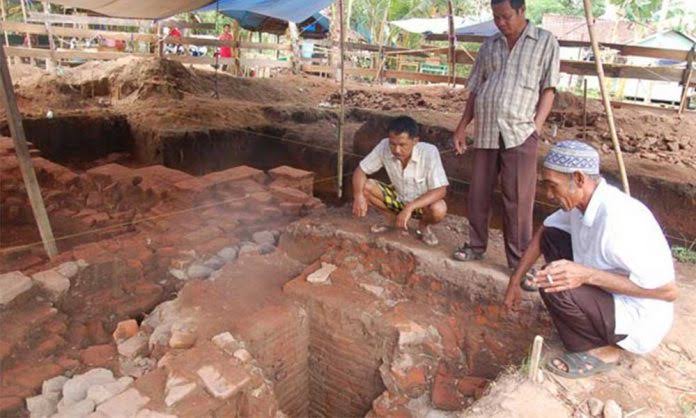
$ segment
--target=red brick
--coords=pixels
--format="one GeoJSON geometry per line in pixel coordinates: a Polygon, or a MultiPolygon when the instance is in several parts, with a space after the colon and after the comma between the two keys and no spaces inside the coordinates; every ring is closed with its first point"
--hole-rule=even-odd
{"type": "Polygon", "coordinates": [[[114,341],[119,342],[117,341],[125,340],[135,335],[139,331],[139,326],[136,320],[132,319],[127,319],[129,320],[122,321],[118,323],[115,330],[112,335],[114,341]]]}
{"type": "Polygon", "coordinates": [[[465,398],[458,390],[456,377],[448,373],[442,362],[438,368],[432,387],[431,400],[434,406],[439,409],[448,410],[452,411],[461,409],[465,403],[465,398]]]}
{"type": "Polygon", "coordinates": [[[194,177],[187,173],[160,165],[149,166],[134,170],[134,173],[144,178],[150,177],[164,183],[172,184],[193,179],[194,177]]]}
{"type": "Polygon", "coordinates": [[[87,336],[93,344],[105,344],[110,342],[111,338],[105,330],[103,324],[99,319],[93,319],[86,322],[87,336]]]}
{"type": "Polygon", "coordinates": [[[204,177],[212,182],[215,187],[224,187],[236,182],[243,180],[253,180],[257,182],[264,182],[266,177],[265,173],[263,171],[247,166],[240,166],[221,171],[210,173],[204,176],[204,177]]]}
{"type": "Polygon", "coordinates": [[[115,163],[111,163],[90,169],[86,172],[89,179],[99,184],[106,185],[116,182],[133,179],[135,175],[132,169],[123,166],[115,163]]]}
{"type": "Polygon", "coordinates": [[[211,180],[204,177],[194,177],[189,179],[178,182],[174,184],[174,188],[178,191],[184,193],[188,193],[199,194],[204,193],[210,189],[214,184],[211,180]]]}
{"type": "Polygon", "coordinates": [[[50,335],[40,343],[36,347],[33,351],[41,355],[49,354],[55,352],[59,348],[65,345],[66,341],[62,337],[58,335],[50,335]]]}
{"type": "Polygon", "coordinates": [[[38,389],[42,386],[43,381],[62,373],[63,369],[60,365],[52,363],[46,363],[42,364],[32,363],[32,365],[17,368],[5,371],[3,379],[3,384],[11,386],[15,384],[27,389],[34,390],[38,389]]]}
{"type": "Polygon", "coordinates": [[[269,174],[275,184],[295,188],[311,195],[313,194],[314,184],[314,178],[315,176],[313,172],[306,171],[287,166],[280,166],[269,171],[269,174]]]}
{"type": "Polygon", "coordinates": [[[5,358],[10,355],[14,346],[14,344],[6,341],[0,340],[0,361],[1,361],[5,358]]]}
{"type": "Polygon", "coordinates": [[[86,344],[87,340],[87,328],[84,324],[77,322],[70,322],[68,329],[67,338],[71,345],[77,347],[81,347],[86,344]]]}
{"type": "Polygon", "coordinates": [[[92,367],[107,367],[113,362],[116,357],[116,350],[112,344],[103,344],[101,345],[93,345],[81,351],[80,356],[81,362],[86,365],[92,367]]]}
{"type": "MultiPolygon", "coordinates": [[[[24,405],[24,399],[20,397],[6,396],[2,396],[0,399],[0,416],[5,417],[13,416],[16,412],[17,414],[24,405]]],[[[2,388],[0,388],[0,392],[2,392],[2,388]]]]}
{"type": "Polygon", "coordinates": [[[275,197],[282,201],[287,202],[298,203],[303,204],[308,201],[311,197],[307,194],[299,190],[286,187],[276,186],[272,186],[270,190],[274,197],[275,197]]]}
{"type": "Polygon", "coordinates": [[[400,390],[407,394],[409,397],[414,398],[419,397],[425,391],[427,383],[427,373],[424,365],[419,365],[421,366],[411,367],[402,373],[394,372],[393,376],[400,390]]]}
{"type": "Polygon", "coordinates": [[[80,366],[80,362],[74,359],[64,355],[64,356],[59,357],[57,361],[57,364],[64,368],[66,370],[72,370],[76,369],[80,366]]]}
{"type": "Polygon", "coordinates": [[[459,379],[457,386],[459,392],[466,396],[474,396],[484,390],[488,383],[488,379],[477,377],[471,376],[467,376],[459,379]]]}

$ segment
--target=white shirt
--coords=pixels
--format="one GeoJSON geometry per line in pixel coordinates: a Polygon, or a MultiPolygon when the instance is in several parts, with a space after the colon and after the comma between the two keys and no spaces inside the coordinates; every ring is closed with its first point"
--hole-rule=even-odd
{"type": "MultiPolygon", "coordinates": [[[[571,234],[574,261],[583,265],[628,276],[632,282],[645,289],[655,289],[676,280],[670,249],[660,227],[651,212],[644,204],[609,185],[602,179],[592,196],[584,215],[577,209],[567,212],[560,210],[549,216],[544,222],[544,226],[559,228],[571,234]]],[[[615,333],[628,336],[617,344],[632,353],[644,354],[656,348],[670,329],[673,321],[673,304],[662,300],[633,297],[620,294],[613,294],[615,305],[615,333]]]]}
{"type": "Polygon", "coordinates": [[[384,138],[360,163],[360,168],[368,175],[372,174],[384,167],[387,173],[391,183],[394,187],[400,200],[404,203],[411,202],[430,190],[449,185],[447,177],[437,147],[429,143],[419,142],[414,146],[410,160],[404,169],[401,163],[391,152],[388,138],[384,138]]]}

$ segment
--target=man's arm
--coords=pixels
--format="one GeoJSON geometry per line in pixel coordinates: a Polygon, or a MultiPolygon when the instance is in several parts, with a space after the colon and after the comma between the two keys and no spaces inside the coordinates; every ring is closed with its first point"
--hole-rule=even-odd
{"type": "Polygon", "coordinates": [[[353,206],[353,214],[357,217],[364,217],[367,213],[367,201],[364,193],[365,185],[367,181],[367,175],[359,165],[354,171],[352,181],[354,201],[353,206]]]}
{"type": "Polygon", "coordinates": [[[538,272],[535,282],[547,292],[556,292],[575,288],[584,284],[597,286],[608,292],[635,297],[657,299],[671,302],[677,299],[678,291],[675,281],[654,289],[642,288],[625,276],[584,266],[567,260],[560,260],[551,263],[545,269],[538,272]],[[553,283],[549,283],[549,274],[553,283]]]}
{"type": "Polygon", "coordinates": [[[537,132],[541,133],[544,124],[550,113],[551,112],[555,96],[555,88],[546,88],[541,92],[537,106],[534,122],[537,132]]]}
{"type": "Polygon", "coordinates": [[[541,240],[545,227],[542,225],[534,235],[527,249],[524,253],[517,267],[512,275],[511,274],[506,292],[504,302],[506,308],[513,309],[518,305],[521,298],[521,291],[520,284],[524,274],[531,269],[531,268],[541,255],[541,240]]]}
{"type": "Polygon", "coordinates": [[[454,144],[457,154],[462,154],[466,148],[466,129],[473,119],[474,115],[476,95],[473,91],[469,94],[464,112],[456,129],[454,135],[454,144]]]}

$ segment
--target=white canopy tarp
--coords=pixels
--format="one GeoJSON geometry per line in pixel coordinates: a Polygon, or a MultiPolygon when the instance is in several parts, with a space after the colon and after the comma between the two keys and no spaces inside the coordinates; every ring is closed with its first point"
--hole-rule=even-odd
{"type": "MultiPolygon", "coordinates": [[[[391,21],[389,23],[402,29],[408,32],[422,34],[447,34],[449,30],[447,17],[441,18],[413,18],[401,20],[391,21]]],[[[468,23],[466,19],[462,17],[454,16],[453,19],[455,29],[468,23]]]]}
{"type": "Polygon", "coordinates": [[[181,13],[198,9],[212,2],[211,0],[52,0],[52,3],[72,7],[90,10],[107,16],[129,18],[142,18],[157,19],[166,18],[181,13]]]}

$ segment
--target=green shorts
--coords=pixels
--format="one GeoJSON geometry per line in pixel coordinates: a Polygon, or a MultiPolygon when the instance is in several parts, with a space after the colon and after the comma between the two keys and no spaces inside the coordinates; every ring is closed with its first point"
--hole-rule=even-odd
{"type": "MultiPolygon", "coordinates": [[[[388,209],[392,212],[398,214],[404,209],[405,205],[399,198],[393,185],[388,185],[382,182],[376,181],[382,193],[383,198],[383,202],[388,209]]],[[[412,218],[417,219],[421,219],[423,216],[423,212],[422,207],[413,211],[412,218]]]]}

